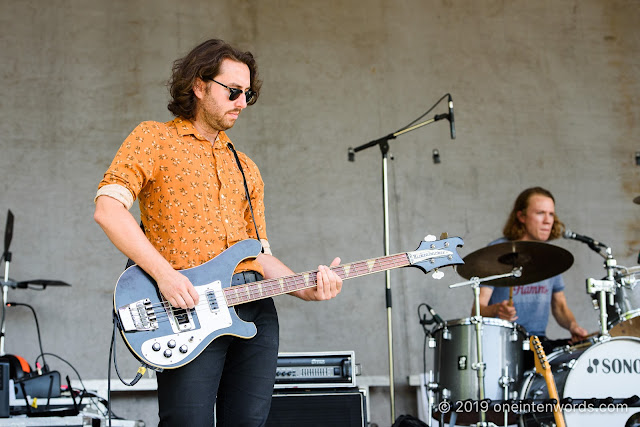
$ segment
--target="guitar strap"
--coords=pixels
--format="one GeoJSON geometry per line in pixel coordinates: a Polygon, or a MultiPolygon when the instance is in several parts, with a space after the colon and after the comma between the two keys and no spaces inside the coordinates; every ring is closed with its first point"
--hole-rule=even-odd
{"type": "MultiPolygon", "coordinates": [[[[247,201],[248,201],[252,218],[256,232],[257,240],[262,243],[258,232],[258,228],[255,219],[247,183],[245,175],[238,156],[236,151],[231,143],[228,143],[227,145],[234,155],[235,159],[243,178],[243,181],[246,193],[247,201]]],[[[264,247],[262,251],[264,254],[264,247]]]]}

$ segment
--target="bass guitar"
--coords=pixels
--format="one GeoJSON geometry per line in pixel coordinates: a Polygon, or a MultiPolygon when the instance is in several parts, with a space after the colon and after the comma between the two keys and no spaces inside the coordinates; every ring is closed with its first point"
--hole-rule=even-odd
{"type": "MultiPolygon", "coordinates": [[[[202,352],[213,340],[223,335],[231,335],[247,339],[255,336],[257,329],[253,323],[242,321],[237,315],[233,306],[316,286],[317,270],[294,275],[231,286],[231,278],[238,263],[247,258],[255,258],[261,251],[260,241],[249,239],[237,243],[203,265],[179,271],[189,279],[196,289],[199,296],[199,304],[190,310],[172,307],[161,295],[154,280],[139,267],[134,265],[125,270],[117,281],[114,293],[114,308],[117,319],[117,325],[125,342],[134,356],[148,366],[159,370],[177,368],[190,362],[202,352]]],[[[343,280],[406,266],[415,266],[426,272],[444,266],[464,263],[455,249],[464,243],[458,236],[437,241],[423,241],[416,251],[392,255],[331,267],[343,280]]]]}
{"type": "Polygon", "coordinates": [[[544,350],[538,337],[534,335],[530,337],[530,348],[535,354],[534,360],[536,372],[544,377],[550,398],[555,400],[556,402],[553,413],[555,421],[556,427],[566,427],[565,421],[559,405],[560,400],[558,394],[554,378],[544,350]]]}

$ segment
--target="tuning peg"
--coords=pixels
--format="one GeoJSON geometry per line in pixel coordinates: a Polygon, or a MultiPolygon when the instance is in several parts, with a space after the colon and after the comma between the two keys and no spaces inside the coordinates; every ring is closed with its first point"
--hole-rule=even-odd
{"type": "Polygon", "coordinates": [[[432,275],[433,278],[437,280],[439,280],[444,277],[444,273],[442,272],[437,269],[435,269],[434,273],[432,275]]]}
{"type": "Polygon", "coordinates": [[[436,241],[436,237],[434,235],[430,235],[430,234],[426,236],[425,235],[424,241],[427,242],[431,242],[436,241]]]}

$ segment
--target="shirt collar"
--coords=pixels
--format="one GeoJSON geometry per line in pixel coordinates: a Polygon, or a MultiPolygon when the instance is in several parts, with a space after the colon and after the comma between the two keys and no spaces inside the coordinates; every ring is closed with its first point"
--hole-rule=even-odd
{"type": "MultiPolygon", "coordinates": [[[[193,135],[197,139],[201,140],[206,141],[206,140],[197,130],[191,121],[187,119],[181,117],[177,117],[173,119],[173,123],[176,128],[178,135],[183,136],[189,135],[193,135]]],[[[214,149],[226,148],[229,143],[233,144],[224,131],[220,131],[213,145],[214,149]]]]}

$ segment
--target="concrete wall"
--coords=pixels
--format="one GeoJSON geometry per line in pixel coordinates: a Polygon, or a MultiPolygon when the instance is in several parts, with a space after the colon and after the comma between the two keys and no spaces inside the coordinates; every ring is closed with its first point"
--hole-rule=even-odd
{"type": "MultiPolygon", "coordinates": [[[[388,163],[391,253],[414,250],[424,235],[444,232],[464,238],[463,257],[498,236],[516,195],[527,186],[542,185],[557,197],[557,213],[569,228],[609,243],[621,265],[635,265],[640,247],[640,207],[631,201],[640,194],[640,167],[636,165],[640,119],[640,9],[636,0],[454,1],[449,0],[367,1],[200,1],[0,0],[1,86],[0,109],[0,224],[8,208],[16,215],[10,274],[16,280],[47,278],[67,281],[73,287],[9,291],[9,299],[32,304],[39,316],[43,349],[70,362],[84,379],[105,378],[111,331],[112,289],[126,261],[92,221],[93,199],[97,184],[123,139],[142,119],[168,120],[166,87],[172,61],[206,38],[219,37],[255,53],[264,83],[259,103],[245,111],[230,135],[238,147],[257,161],[267,186],[268,235],[277,255],[296,271],[307,271],[340,255],[345,263],[383,255],[381,156],[377,147],[358,153],[354,163],[347,162],[347,149],[394,132],[422,114],[448,91],[455,100],[457,140],[451,141],[446,120],[400,136],[390,144],[394,160],[388,163]],[[439,149],[442,163],[433,164],[431,150],[439,149]]],[[[306,303],[286,296],[276,299],[281,319],[281,351],[354,350],[365,375],[388,375],[384,274],[346,281],[341,297],[328,303],[306,303]]],[[[468,318],[472,291],[447,287],[463,279],[448,267],[439,282],[413,268],[391,272],[397,414],[416,413],[416,402],[405,377],[423,370],[423,335],[416,308],[426,301],[446,319],[468,318]]],[[[574,255],[575,263],[565,276],[569,303],[581,324],[591,331],[598,329],[597,316],[585,291],[585,278],[603,276],[602,259],[579,242],[557,241],[574,255]]],[[[33,364],[39,353],[35,324],[29,310],[17,306],[6,314],[6,352],[21,355],[33,364]]],[[[157,423],[154,395],[119,399],[113,409],[120,415],[157,423]]],[[[390,425],[387,389],[372,390],[372,422],[390,425]]],[[[118,354],[119,371],[130,380],[138,366],[119,341],[118,354]]],[[[52,368],[74,376],[67,364],[52,356],[46,358],[52,368]]],[[[548,333],[556,338],[567,335],[552,321],[548,333]]],[[[427,370],[432,367],[433,351],[427,351],[427,370]]],[[[443,102],[430,115],[447,112],[443,102]]]]}

